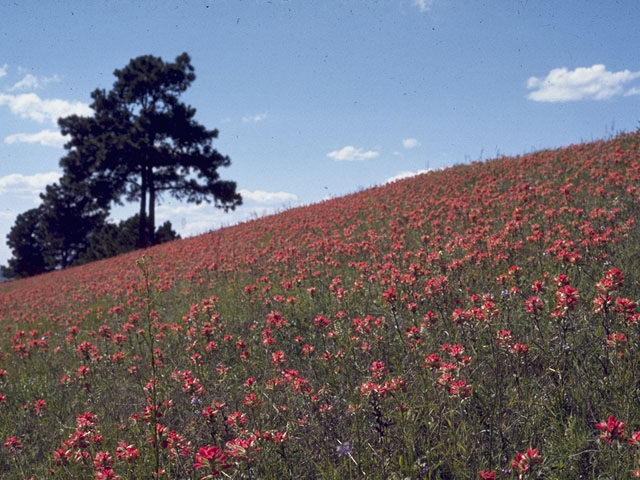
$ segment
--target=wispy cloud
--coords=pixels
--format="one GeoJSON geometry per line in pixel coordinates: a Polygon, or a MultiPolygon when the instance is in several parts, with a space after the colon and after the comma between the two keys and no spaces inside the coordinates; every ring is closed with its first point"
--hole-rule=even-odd
{"type": "Polygon", "coordinates": [[[339,150],[329,152],[327,156],[337,161],[360,161],[377,157],[379,156],[379,152],[374,150],[370,150],[366,151],[362,148],[357,148],[353,146],[346,146],[339,150]]]}
{"type": "Polygon", "coordinates": [[[239,192],[243,198],[244,201],[249,201],[262,204],[269,204],[291,202],[295,202],[299,199],[296,194],[281,191],[277,192],[271,192],[260,190],[256,190],[252,191],[244,189],[240,189],[239,192]]]}
{"type": "Polygon", "coordinates": [[[4,140],[6,144],[23,143],[37,143],[42,145],[51,147],[62,148],[67,141],[63,135],[58,131],[47,129],[33,134],[21,133],[14,134],[7,136],[4,140]]]}
{"type": "Polygon", "coordinates": [[[19,81],[15,83],[12,87],[8,88],[9,91],[12,91],[22,89],[31,89],[38,88],[39,84],[37,77],[31,74],[27,74],[19,81]]]}
{"type": "Polygon", "coordinates": [[[247,123],[257,123],[262,121],[266,119],[267,117],[267,113],[260,113],[262,114],[251,115],[242,117],[242,122],[247,123]]]}
{"type": "Polygon", "coordinates": [[[183,236],[189,236],[202,233],[225,226],[232,225],[244,221],[275,213],[296,203],[298,199],[297,195],[289,192],[272,192],[261,190],[240,189],[239,193],[243,196],[244,203],[233,211],[225,212],[207,203],[197,204],[160,205],[156,209],[157,222],[163,222],[169,219],[178,233],[183,236]]]}
{"type": "Polygon", "coordinates": [[[1,78],[7,75],[8,66],[9,65],[5,64],[1,67],[0,68],[0,78],[1,78]]]}
{"type": "Polygon", "coordinates": [[[48,120],[53,124],[56,124],[58,118],[76,114],[83,116],[88,116],[92,115],[92,111],[88,104],[80,102],[70,102],[60,99],[42,99],[37,95],[33,93],[28,93],[16,95],[6,94],[0,94],[0,105],[4,105],[8,106],[12,113],[24,119],[30,119],[42,123],[48,120]]]}
{"type": "MultiPolygon", "coordinates": [[[[615,96],[625,94],[625,84],[634,80],[640,78],[640,72],[633,72],[626,70],[615,72],[607,71],[605,65],[596,64],[590,67],[581,67],[571,71],[564,67],[552,69],[545,78],[530,77],[527,82],[527,88],[533,90],[528,96],[529,100],[544,102],[560,102],[584,100],[605,100],[615,96]]],[[[631,88],[627,93],[634,92],[637,88],[631,88]]]]}
{"type": "Polygon", "coordinates": [[[390,183],[399,180],[407,178],[426,173],[433,171],[432,169],[421,169],[416,171],[403,171],[393,176],[386,179],[383,183],[390,183]]]}
{"type": "Polygon", "coordinates": [[[180,221],[172,222],[177,231],[182,237],[186,237],[204,233],[213,230],[223,227],[229,226],[279,212],[278,207],[268,206],[240,207],[233,211],[226,213],[209,205],[208,208],[201,212],[196,216],[183,216],[180,221]]]}
{"type": "Polygon", "coordinates": [[[17,193],[22,194],[26,193],[36,195],[44,190],[47,185],[55,183],[61,176],[61,174],[57,172],[48,172],[46,173],[39,173],[31,175],[11,174],[0,178],[0,195],[10,193],[17,193]]]}
{"type": "Polygon", "coordinates": [[[60,82],[60,78],[57,74],[49,77],[41,77],[39,78],[32,74],[26,74],[21,80],[17,82],[11,87],[6,90],[10,91],[32,89],[41,88],[50,83],[56,82],[60,82]]]}
{"type": "Polygon", "coordinates": [[[416,6],[421,12],[425,12],[430,11],[435,0],[413,0],[413,6],[416,6]]]}
{"type": "Polygon", "coordinates": [[[417,139],[413,138],[402,139],[402,144],[405,149],[410,149],[415,148],[421,145],[419,141],[417,139]]]}

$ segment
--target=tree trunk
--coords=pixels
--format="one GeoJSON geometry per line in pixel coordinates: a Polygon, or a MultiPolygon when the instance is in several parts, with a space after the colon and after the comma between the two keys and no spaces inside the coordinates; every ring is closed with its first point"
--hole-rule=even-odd
{"type": "Polygon", "coordinates": [[[146,239],[146,223],[147,225],[146,216],[146,206],[147,184],[147,171],[146,166],[143,165],[141,168],[141,180],[140,203],[139,221],[138,238],[138,247],[143,248],[147,246],[146,239]]]}
{"type": "Polygon", "coordinates": [[[149,208],[148,231],[148,237],[150,246],[155,244],[155,188],[153,171],[153,167],[150,167],[149,190],[149,208]]]}

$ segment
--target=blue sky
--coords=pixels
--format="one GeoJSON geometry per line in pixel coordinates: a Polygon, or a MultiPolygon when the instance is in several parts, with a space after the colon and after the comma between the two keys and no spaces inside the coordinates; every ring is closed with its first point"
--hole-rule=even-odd
{"type": "MultiPolygon", "coordinates": [[[[4,242],[17,214],[38,205],[38,193],[61,174],[58,163],[65,153],[56,118],[74,113],[90,115],[90,93],[97,88],[109,89],[114,81],[113,71],[139,55],[151,54],[170,61],[183,52],[190,54],[197,78],[182,99],[197,109],[197,121],[221,132],[215,148],[232,159],[232,166],[221,170],[221,177],[236,181],[246,201],[237,211],[226,215],[210,206],[187,204],[166,197],[157,210],[158,221],[169,219],[184,237],[259,215],[352,192],[404,175],[502,155],[513,155],[610,136],[617,132],[636,130],[640,125],[640,16],[637,1],[452,0],[308,1],[299,0],[85,1],[42,2],[27,0],[0,4],[0,264],[12,254],[4,242]]],[[[136,212],[136,205],[114,209],[111,217],[117,221],[136,212]]]]}

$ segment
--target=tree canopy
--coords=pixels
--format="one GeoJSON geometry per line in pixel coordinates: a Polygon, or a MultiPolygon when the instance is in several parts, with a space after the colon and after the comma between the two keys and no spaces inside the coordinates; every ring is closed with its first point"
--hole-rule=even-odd
{"type": "MultiPolygon", "coordinates": [[[[102,259],[128,252],[136,249],[139,218],[137,214],[116,224],[106,221],[106,212],[100,210],[90,211],[83,199],[79,199],[68,192],[63,193],[64,187],[55,183],[47,187],[47,191],[41,195],[42,204],[19,215],[7,238],[13,254],[6,267],[1,267],[2,275],[8,278],[21,278],[102,259]]],[[[170,222],[166,222],[157,228],[154,236],[156,244],[181,238],[173,229],[170,222]]]]}
{"type": "MultiPolygon", "coordinates": [[[[140,221],[138,213],[128,219],[120,221],[117,225],[113,223],[106,223],[91,236],[86,250],[79,256],[78,263],[86,263],[110,257],[131,251],[136,249],[138,230],[140,221]]],[[[173,229],[170,222],[167,221],[156,229],[154,237],[157,244],[181,238],[173,229]]]]}
{"type": "Polygon", "coordinates": [[[236,191],[236,182],[220,179],[218,168],[230,166],[230,159],[213,148],[213,141],[218,135],[218,129],[209,130],[195,120],[196,109],[180,101],[180,96],[196,79],[189,55],[183,53],[172,62],[164,62],[161,58],[148,55],[133,58],[124,68],[113,71],[116,79],[111,90],[97,89],[91,93],[93,115],[86,117],[75,115],[59,119],[60,131],[70,139],[65,146],[68,153],[59,161],[64,173],[59,183],[47,186],[40,206],[19,215],[7,238],[14,256],[2,270],[8,277],[23,277],[119,254],[179,237],[168,222],[155,229],[155,206],[163,194],[193,202],[211,202],[228,212],[242,203],[241,196],[236,191]],[[106,221],[112,204],[122,204],[123,200],[140,202],[139,213],[117,225],[106,221]]]}
{"type": "Polygon", "coordinates": [[[13,257],[9,259],[7,267],[2,266],[2,272],[5,277],[12,278],[17,277],[17,278],[30,276],[39,274],[47,271],[47,266],[40,236],[40,217],[38,208],[34,208],[20,214],[17,217],[14,225],[7,236],[7,244],[13,253],[13,257]]]}
{"type": "Polygon", "coordinates": [[[18,216],[14,225],[7,236],[8,246],[13,250],[13,258],[9,260],[9,268],[3,268],[3,273],[9,277],[25,277],[61,268],[65,268],[76,263],[88,246],[92,233],[104,225],[108,212],[97,204],[94,199],[86,195],[80,190],[65,182],[63,177],[62,182],[46,186],[45,192],[40,195],[42,202],[38,207],[29,210],[18,216]]]}
{"type": "Polygon", "coordinates": [[[122,203],[122,198],[140,201],[139,218],[138,247],[144,247],[154,243],[156,202],[163,193],[192,202],[212,202],[226,211],[240,205],[242,200],[234,182],[220,179],[218,168],[230,166],[230,159],[213,148],[212,143],[218,135],[218,129],[208,130],[194,119],[196,109],[179,101],[179,97],[195,79],[194,69],[187,54],[183,53],[172,62],[164,62],[161,58],[147,55],[134,58],[122,69],[114,70],[116,80],[111,90],[96,89],[91,95],[94,114],[90,118],[74,115],[58,120],[62,133],[69,136],[68,153],[60,162],[65,174],[72,182],[86,185],[92,197],[104,206],[112,202],[122,203]]]}
{"type": "Polygon", "coordinates": [[[59,183],[47,186],[45,192],[40,195],[42,202],[38,209],[40,213],[40,237],[47,262],[48,269],[65,268],[78,262],[79,258],[88,247],[92,234],[104,225],[108,214],[108,210],[100,206],[98,202],[77,185],[73,185],[66,182],[64,176],[59,183]]]}

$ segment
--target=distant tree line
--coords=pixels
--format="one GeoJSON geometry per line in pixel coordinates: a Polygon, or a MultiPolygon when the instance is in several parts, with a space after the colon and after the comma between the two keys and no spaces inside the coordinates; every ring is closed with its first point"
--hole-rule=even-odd
{"type": "MultiPolygon", "coordinates": [[[[138,248],[138,234],[140,219],[138,214],[116,224],[106,221],[108,211],[98,210],[92,213],[86,207],[86,198],[76,203],[62,203],[69,199],[63,197],[51,198],[51,192],[61,189],[60,185],[47,186],[47,193],[41,195],[43,202],[39,207],[31,209],[19,215],[7,237],[7,244],[12,249],[13,257],[8,260],[8,266],[2,266],[2,275],[7,278],[22,278],[103,259],[132,251],[138,248]]],[[[181,238],[173,229],[171,222],[167,221],[154,231],[154,244],[181,238]]]]}
{"type": "Polygon", "coordinates": [[[58,183],[46,187],[41,205],[19,215],[7,238],[13,256],[2,270],[4,277],[19,278],[93,261],[178,238],[169,221],[155,228],[155,206],[163,194],[197,203],[213,201],[216,207],[231,211],[243,202],[234,182],[220,179],[217,168],[230,166],[230,159],[212,148],[212,141],[219,135],[217,130],[208,130],[194,120],[196,109],[179,101],[179,97],[196,78],[189,57],[185,52],[173,62],[164,62],[161,58],[147,55],[134,58],[122,69],[115,70],[116,81],[110,91],[97,89],[91,94],[93,115],[89,117],[73,115],[59,120],[61,131],[69,140],[65,147],[69,152],[59,161],[64,173],[58,183]],[[112,204],[122,204],[123,198],[128,201],[139,201],[139,213],[117,224],[107,222],[112,204]]]}

